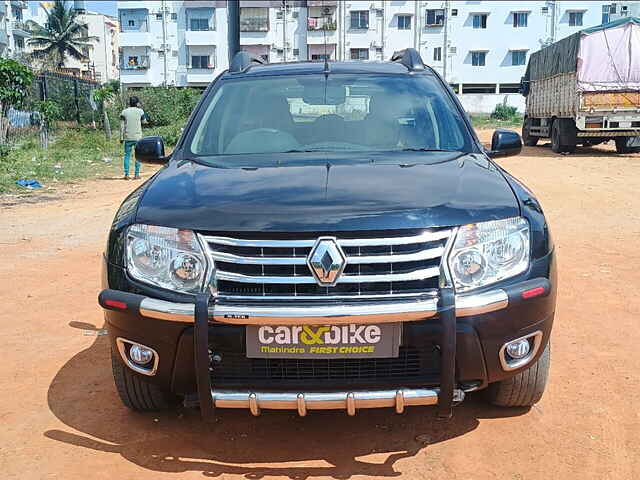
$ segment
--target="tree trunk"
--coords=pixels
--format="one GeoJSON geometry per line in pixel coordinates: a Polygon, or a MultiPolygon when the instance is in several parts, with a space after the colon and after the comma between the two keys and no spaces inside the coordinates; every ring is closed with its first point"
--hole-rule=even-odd
{"type": "Polygon", "coordinates": [[[48,149],[49,141],[49,135],[47,122],[44,120],[42,120],[40,126],[40,133],[41,147],[44,149],[48,149]]]}
{"type": "Polygon", "coordinates": [[[0,116],[0,145],[3,145],[8,143],[8,139],[9,119],[4,116],[0,116]]]}
{"type": "Polygon", "coordinates": [[[109,142],[111,139],[111,130],[109,118],[106,110],[103,106],[103,126],[105,133],[106,138],[109,142]]]}

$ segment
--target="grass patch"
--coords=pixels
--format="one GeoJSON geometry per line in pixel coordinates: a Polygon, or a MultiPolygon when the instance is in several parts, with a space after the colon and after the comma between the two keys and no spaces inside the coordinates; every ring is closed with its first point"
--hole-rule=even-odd
{"type": "Polygon", "coordinates": [[[16,179],[35,179],[45,187],[52,187],[59,183],[109,174],[115,174],[120,168],[121,147],[116,137],[108,142],[103,132],[81,127],[62,129],[54,133],[48,150],[41,149],[39,138],[35,135],[27,139],[5,156],[0,157],[0,193],[28,192],[28,190],[15,184],[16,179]]]}
{"type": "Polygon", "coordinates": [[[475,129],[488,129],[503,128],[520,129],[522,125],[523,117],[521,114],[516,114],[509,118],[505,119],[495,118],[488,114],[471,114],[470,117],[473,125],[475,129]]]}

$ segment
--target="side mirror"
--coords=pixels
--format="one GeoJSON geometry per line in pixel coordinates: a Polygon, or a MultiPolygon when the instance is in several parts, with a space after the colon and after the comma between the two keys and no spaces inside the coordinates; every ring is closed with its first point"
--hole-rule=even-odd
{"type": "Polygon", "coordinates": [[[513,156],[519,154],[522,149],[522,143],[520,135],[516,131],[502,129],[498,129],[494,131],[492,138],[491,149],[487,154],[492,158],[513,156]]]}
{"type": "Polygon", "coordinates": [[[165,154],[164,143],[162,138],[158,136],[151,136],[149,137],[145,137],[137,141],[135,148],[135,156],[137,160],[143,163],[154,164],[165,164],[169,159],[165,154]]]}

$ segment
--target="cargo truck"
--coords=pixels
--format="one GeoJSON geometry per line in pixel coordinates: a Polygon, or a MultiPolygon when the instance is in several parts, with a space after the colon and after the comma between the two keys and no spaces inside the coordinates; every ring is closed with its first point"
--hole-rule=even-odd
{"type": "Polygon", "coordinates": [[[526,109],[522,130],[523,144],[530,146],[536,145],[540,138],[550,138],[553,151],[557,153],[573,153],[577,145],[589,146],[615,140],[617,153],[640,153],[640,17],[630,17],[583,30],[550,45],[531,55],[521,86],[521,92],[526,98],[526,109]]]}

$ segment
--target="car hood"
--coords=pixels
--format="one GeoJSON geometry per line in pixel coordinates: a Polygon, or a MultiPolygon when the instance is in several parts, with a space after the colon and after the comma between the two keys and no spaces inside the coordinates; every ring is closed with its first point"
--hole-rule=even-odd
{"type": "Polygon", "coordinates": [[[481,154],[403,152],[391,155],[353,155],[282,154],[277,158],[265,157],[244,166],[241,159],[220,160],[213,164],[174,160],[156,175],[140,201],[136,217],[136,222],[205,231],[229,232],[242,231],[262,232],[379,230],[447,226],[518,216],[519,210],[517,200],[499,169],[481,154]]]}

